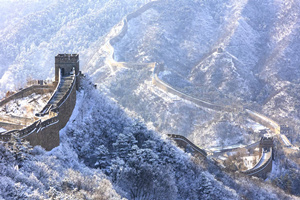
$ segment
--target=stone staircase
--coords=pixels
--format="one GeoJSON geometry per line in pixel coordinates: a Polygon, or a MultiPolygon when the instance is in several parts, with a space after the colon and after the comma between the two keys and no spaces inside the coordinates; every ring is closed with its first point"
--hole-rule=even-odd
{"type": "Polygon", "coordinates": [[[73,80],[73,77],[70,75],[68,76],[61,77],[61,81],[59,86],[55,94],[51,100],[50,100],[48,104],[53,105],[55,107],[59,105],[57,105],[64,96],[65,94],[68,90],[72,84],[73,80]]]}
{"type": "Polygon", "coordinates": [[[41,112],[37,113],[36,114],[37,117],[42,117],[48,114],[49,114],[50,110],[57,109],[66,97],[66,94],[70,89],[73,83],[74,79],[74,75],[67,75],[69,76],[64,76],[60,77],[60,82],[51,98],[47,104],[42,110],[41,112]]]}

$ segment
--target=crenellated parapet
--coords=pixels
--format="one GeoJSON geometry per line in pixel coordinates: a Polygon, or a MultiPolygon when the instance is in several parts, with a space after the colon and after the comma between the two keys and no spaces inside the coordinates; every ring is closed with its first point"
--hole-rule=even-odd
{"type": "Polygon", "coordinates": [[[105,46],[109,53],[109,57],[108,55],[107,58],[106,62],[112,67],[112,71],[114,71],[114,68],[117,67],[123,67],[124,62],[116,62],[114,59],[114,50],[113,45],[115,44],[123,38],[126,34],[128,30],[128,23],[130,20],[135,18],[139,16],[145,12],[150,9],[155,5],[161,2],[157,1],[151,1],[138,9],[134,12],[129,14],[122,19],[122,21],[117,25],[120,26],[120,30],[111,38],[109,39],[105,45],[105,46]]]}
{"type": "Polygon", "coordinates": [[[57,112],[62,103],[64,102],[70,93],[73,88],[75,87],[76,83],[76,76],[73,74],[71,74],[67,76],[62,76],[60,72],[57,86],[53,93],[48,102],[40,112],[35,114],[38,117],[42,117],[51,113],[49,112],[57,112]]]}

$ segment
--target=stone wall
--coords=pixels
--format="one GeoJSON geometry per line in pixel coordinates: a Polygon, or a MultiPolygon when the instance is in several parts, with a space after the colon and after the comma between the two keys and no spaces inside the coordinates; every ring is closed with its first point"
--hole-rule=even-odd
{"type": "MultiPolygon", "coordinates": [[[[40,145],[47,150],[50,150],[59,145],[60,141],[59,140],[59,131],[65,126],[69,119],[72,113],[76,103],[76,76],[74,76],[73,82],[68,90],[67,90],[62,99],[58,104],[58,107],[54,110],[50,111],[49,116],[50,118],[44,121],[40,119],[35,121],[35,122],[23,129],[18,130],[14,130],[3,133],[0,136],[0,140],[4,141],[8,141],[12,134],[19,134],[19,137],[28,141],[29,141],[32,146],[40,145]]],[[[26,95],[23,93],[24,97],[26,95]]]]}
{"type": "Polygon", "coordinates": [[[185,148],[188,146],[193,149],[194,152],[193,153],[201,156],[202,157],[206,157],[207,155],[206,151],[200,148],[194,144],[186,138],[184,136],[180,135],[172,134],[168,134],[168,136],[172,138],[177,144],[179,146],[185,148]]]}
{"type": "MultiPolygon", "coordinates": [[[[36,118],[34,117],[32,118],[22,117],[11,115],[0,115],[0,122],[15,124],[21,125],[25,126],[30,124],[36,120],[36,118]]],[[[9,130],[8,128],[7,130],[9,130]]]]}
{"type": "Polygon", "coordinates": [[[151,8],[156,4],[160,2],[158,1],[152,1],[139,8],[139,9],[134,12],[129,14],[125,17],[123,18],[122,22],[122,26],[118,33],[113,37],[105,44],[105,48],[108,50],[109,54],[109,55],[106,60],[109,65],[110,65],[112,70],[115,71],[115,68],[118,67],[123,67],[124,62],[116,62],[114,59],[114,50],[113,45],[115,44],[123,38],[126,34],[128,30],[128,22],[132,19],[137,17],[142,14],[146,11],[151,8]]]}
{"type": "MultiPolygon", "coordinates": [[[[169,85],[164,82],[158,77],[159,69],[155,67],[153,73],[153,78],[152,80],[154,85],[158,86],[160,89],[178,96],[184,99],[186,99],[198,105],[211,109],[218,111],[234,111],[234,109],[229,108],[213,104],[200,100],[180,92],[173,88],[169,85]]],[[[272,158],[274,157],[270,156],[265,163],[261,166],[257,168],[253,167],[253,168],[243,172],[244,173],[249,175],[261,177],[265,178],[267,173],[271,171],[272,169],[272,158]]],[[[266,126],[276,133],[278,132],[278,124],[272,120],[262,115],[249,110],[246,110],[250,117],[256,121],[266,126]]],[[[179,146],[185,147],[189,144],[193,149],[199,153],[206,156],[206,152],[196,146],[191,142],[182,136],[178,136],[168,135],[170,136],[174,139],[179,146]],[[201,153],[204,152],[205,154],[201,153]]],[[[271,154],[272,155],[272,148],[270,148],[271,154]]]]}
{"type": "MultiPolygon", "coordinates": [[[[255,166],[252,168],[248,170],[244,171],[243,172],[243,173],[251,176],[255,176],[265,178],[267,174],[268,173],[272,171],[272,166],[273,152],[272,148],[270,149],[271,153],[270,153],[271,155],[264,164],[257,168],[255,168],[255,166]]],[[[263,157],[262,155],[260,159],[263,159],[263,157]]],[[[258,163],[260,162],[259,160],[258,163]]]]}
{"type": "Polygon", "coordinates": [[[53,92],[54,88],[52,85],[33,85],[29,87],[24,89],[0,101],[0,106],[2,106],[9,102],[10,101],[21,98],[28,96],[34,93],[39,94],[50,92],[48,93],[53,92]]]}
{"type": "Polygon", "coordinates": [[[127,15],[123,20],[123,25],[121,30],[115,37],[110,40],[110,43],[112,46],[122,39],[124,37],[128,30],[128,21],[139,16],[149,9],[153,7],[156,4],[160,2],[156,1],[152,1],[139,8],[139,9],[134,12],[127,15]]]}
{"type": "Polygon", "coordinates": [[[58,110],[55,110],[55,113],[58,115],[40,123],[40,126],[36,131],[23,138],[29,141],[31,145],[35,146],[36,145],[40,145],[47,150],[50,150],[57,146],[59,146],[60,141],[59,136],[59,131],[66,125],[69,120],[70,116],[71,116],[76,103],[76,78],[75,78],[71,86],[62,99],[58,107],[58,110]]]}
{"type": "Polygon", "coordinates": [[[157,74],[154,73],[152,83],[161,89],[165,91],[173,94],[178,96],[182,98],[190,101],[200,106],[208,108],[213,110],[220,111],[233,111],[229,108],[225,107],[209,103],[199,99],[192,97],[181,92],[173,88],[169,85],[162,81],[158,78],[157,74]]]}
{"type": "Polygon", "coordinates": [[[265,126],[275,133],[276,134],[280,134],[280,128],[279,124],[278,124],[274,121],[271,119],[267,117],[262,115],[262,114],[246,109],[246,112],[250,117],[251,118],[256,122],[257,122],[265,126]]]}
{"type": "Polygon", "coordinates": [[[13,130],[20,129],[24,128],[24,125],[16,124],[15,123],[3,122],[1,120],[0,125],[1,127],[6,130],[13,130]]]}

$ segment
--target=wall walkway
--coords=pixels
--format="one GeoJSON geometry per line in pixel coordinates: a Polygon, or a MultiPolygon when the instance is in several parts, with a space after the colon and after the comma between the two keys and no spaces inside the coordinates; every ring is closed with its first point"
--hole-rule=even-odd
{"type": "Polygon", "coordinates": [[[251,118],[255,121],[267,127],[276,134],[280,134],[280,125],[276,123],[276,122],[269,118],[261,114],[254,111],[252,111],[248,109],[246,109],[246,112],[249,116],[251,118]]]}

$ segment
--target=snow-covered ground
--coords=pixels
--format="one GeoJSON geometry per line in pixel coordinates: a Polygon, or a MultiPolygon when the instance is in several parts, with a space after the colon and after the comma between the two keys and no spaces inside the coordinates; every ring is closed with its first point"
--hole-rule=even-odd
{"type": "MultiPolygon", "coordinates": [[[[262,54],[253,51],[257,49],[264,51],[260,43],[267,37],[263,32],[267,29],[273,29],[264,25],[260,29],[254,30],[254,24],[245,17],[252,19],[247,12],[241,10],[250,10],[257,6],[255,2],[248,2],[238,3],[233,0],[216,6],[209,10],[204,6],[194,2],[189,3],[168,1],[155,6],[128,22],[128,33],[114,46],[115,50],[114,54],[116,61],[135,62],[160,62],[164,64],[166,73],[159,75],[174,87],[188,94],[217,103],[233,105],[245,102],[252,103],[253,99],[257,104],[264,100],[267,96],[271,86],[264,83],[254,72],[262,54]],[[201,27],[201,31],[220,30],[228,30],[222,35],[218,35],[218,31],[210,34],[210,42],[214,39],[223,49],[217,52],[207,41],[202,41],[203,37],[190,37],[189,29],[194,30],[193,35],[198,36],[194,26],[201,27]],[[228,20],[224,22],[209,18],[214,9],[218,9],[220,17],[228,16],[228,20]],[[187,15],[184,20],[177,20],[170,14],[171,10],[179,15],[187,15]],[[244,45],[240,45],[241,38],[248,42],[244,45]],[[238,42],[239,46],[233,48],[230,44],[238,42]],[[234,21],[239,22],[233,26],[229,25],[234,21]],[[234,9],[225,10],[225,5],[234,9]],[[250,43],[253,38],[258,43],[250,43]],[[250,47],[254,50],[246,54],[250,47]],[[210,20],[218,23],[206,23],[210,20]],[[244,35],[246,31],[250,31],[248,35],[244,35]],[[187,46],[178,43],[182,41],[187,46]],[[236,17],[229,18],[232,14],[236,17]]],[[[155,112],[156,117],[149,119],[152,113],[143,109],[139,110],[135,102],[139,102],[140,96],[131,96],[133,90],[129,87],[120,88],[127,83],[122,80],[125,74],[127,80],[135,79],[136,75],[122,72],[118,77],[105,82],[105,89],[109,88],[109,95],[118,100],[120,104],[132,111],[147,122],[152,122],[157,129],[164,118],[160,113],[155,112]],[[135,101],[122,101],[125,95],[135,101]]],[[[183,133],[180,128],[176,133],[183,134],[199,145],[231,145],[239,142],[247,143],[249,139],[245,140],[245,130],[239,130],[244,134],[234,133],[234,137],[221,137],[222,133],[210,127],[210,122],[203,121],[198,123],[190,119],[188,127],[195,127],[189,131],[185,125],[183,133]],[[200,128],[203,124],[206,128],[200,128]],[[226,138],[231,138],[229,142],[226,138]],[[221,138],[222,142],[217,141],[221,138]]],[[[278,5],[269,2],[261,9],[276,13],[278,5]]],[[[143,96],[151,96],[150,91],[142,90],[143,96]]],[[[159,102],[154,105],[148,100],[142,101],[152,105],[153,111],[159,102]]],[[[173,129],[166,127],[160,132],[169,132],[173,129]]],[[[137,84],[142,85],[148,82],[140,80],[137,84]]],[[[233,122],[228,122],[232,126],[237,126],[233,122]]],[[[98,79],[96,81],[101,85],[102,81],[98,79]]],[[[264,19],[266,24],[269,19],[264,19]]],[[[177,122],[176,127],[181,127],[177,122]]],[[[233,132],[229,128],[227,132],[233,132]]]]}
{"type": "Polygon", "coordinates": [[[42,95],[33,93],[34,94],[29,95],[29,96],[17,99],[14,100],[9,102],[1,107],[0,108],[0,116],[8,116],[12,115],[14,116],[30,118],[34,117],[36,113],[40,112],[42,108],[46,105],[51,96],[51,93],[46,93],[42,95]]]}
{"type": "Polygon", "coordinates": [[[269,129],[268,128],[258,123],[253,121],[254,120],[248,119],[248,123],[246,124],[247,128],[251,129],[255,132],[259,132],[265,130],[269,129]]]}
{"type": "Polygon", "coordinates": [[[7,130],[0,127],[0,134],[2,132],[6,132],[7,130]]]}
{"type": "Polygon", "coordinates": [[[259,157],[257,156],[245,156],[241,159],[243,159],[245,167],[248,169],[249,169],[253,168],[255,164],[256,164],[259,159],[259,157]]]}

